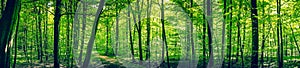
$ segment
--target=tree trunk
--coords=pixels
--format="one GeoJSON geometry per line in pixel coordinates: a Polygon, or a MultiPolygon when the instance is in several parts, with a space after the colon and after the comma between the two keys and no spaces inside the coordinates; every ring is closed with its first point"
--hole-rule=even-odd
{"type": "MultiPolygon", "coordinates": [[[[195,60],[195,54],[196,56],[194,43],[193,34],[193,14],[191,11],[190,15],[191,19],[190,26],[190,33],[189,31],[190,35],[190,40],[192,48],[192,63],[191,68],[195,68],[194,67],[192,67],[196,65],[194,63],[198,62],[195,60]]],[[[193,8],[193,0],[190,0],[190,8],[193,8]]]]}
{"type": "MultiPolygon", "coordinates": [[[[165,46],[166,47],[166,51],[167,63],[168,68],[170,68],[169,58],[168,53],[168,47],[167,42],[165,29],[164,20],[164,0],[161,0],[161,16],[162,30],[162,34],[163,44],[163,48],[165,46]],[[165,44],[165,45],[164,46],[164,44],[165,44]]],[[[164,64],[164,62],[166,61],[162,60],[164,64]]],[[[164,58],[163,56],[162,58],[164,58]]]]}
{"type": "MultiPolygon", "coordinates": [[[[294,43],[296,44],[296,48],[298,51],[299,54],[300,54],[300,50],[297,42],[298,42],[295,36],[294,31],[291,25],[289,24],[291,30],[292,30],[292,36],[293,36],[294,43]]],[[[293,55],[293,53],[291,53],[293,55]]],[[[290,51],[293,52],[293,51],[290,51]]],[[[293,49],[292,50],[293,50],[293,49]]]]}
{"type": "MultiPolygon", "coordinates": [[[[229,11],[230,9],[230,18],[229,31],[229,45],[228,50],[229,48],[229,52],[228,57],[229,55],[228,60],[229,58],[228,64],[228,68],[231,68],[231,62],[232,64],[231,60],[231,56],[232,56],[231,52],[232,48],[232,43],[231,45],[232,41],[232,19],[233,21],[232,17],[232,13],[233,9],[232,11],[232,6],[230,6],[229,11]]],[[[230,0],[230,5],[233,5],[232,4],[232,0],[230,0]]]]}
{"type": "MultiPolygon", "coordinates": [[[[43,61],[43,57],[42,59],[43,55],[43,48],[42,43],[43,45],[42,40],[42,34],[43,36],[41,26],[42,21],[41,17],[38,16],[38,28],[39,36],[38,34],[39,40],[38,39],[39,45],[39,51],[40,55],[39,53],[40,57],[39,55],[40,61],[41,64],[43,61]]],[[[41,13],[39,8],[38,11],[38,15],[42,14],[41,13]]]]}
{"type": "MultiPolygon", "coordinates": [[[[116,47],[115,51],[115,54],[118,55],[118,51],[119,43],[119,11],[120,10],[116,9],[116,35],[115,40],[116,38],[116,44],[115,49],[116,47]]],[[[118,8],[118,5],[117,7],[118,3],[117,1],[116,8],[118,8]]]]}
{"type": "Polygon", "coordinates": [[[85,40],[84,42],[85,37],[86,25],[86,16],[87,4],[87,0],[84,0],[82,1],[83,5],[83,10],[82,8],[83,12],[82,23],[82,29],[81,33],[82,31],[81,40],[80,52],[78,60],[78,64],[81,65],[82,63],[82,57],[84,46],[85,40]]]}
{"type": "Polygon", "coordinates": [[[137,7],[136,8],[138,12],[138,28],[137,29],[138,33],[138,37],[139,41],[138,39],[139,43],[139,47],[138,45],[139,49],[139,60],[142,61],[143,61],[143,54],[142,50],[143,52],[142,47],[142,39],[141,26],[142,28],[141,21],[141,17],[140,6],[139,2],[140,4],[140,0],[137,0],[137,5],[136,3],[137,7]]]}
{"type": "MultiPolygon", "coordinates": [[[[18,33],[20,20],[20,12],[21,8],[20,8],[18,12],[18,16],[17,20],[18,18],[17,22],[15,34],[14,41],[15,39],[14,43],[15,47],[14,51],[15,49],[14,54],[14,59],[13,68],[15,68],[16,64],[17,55],[18,49],[17,51],[18,47],[18,43],[17,45],[18,41],[18,33]]],[[[21,7],[21,5],[20,3],[19,7],[21,7]]]]}
{"type": "Polygon", "coordinates": [[[212,32],[213,25],[212,22],[213,24],[212,15],[212,6],[211,8],[212,3],[211,0],[207,0],[206,3],[206,7],[207,11],[206,9],[207,16],[206,14],[207,19],[206,17],[208,25],[208,30],[207,28],[208,32],[208,37],[209,41],[208,39],[209,49],[209,62],[207,68],[213,68],[214,64],[214,58],[213,54],[214,56],[213,52],[212,39],[213,32],[212,34],[213,30],[212,32]]]}
{"type": "Polygon", "coordinates": [[[91,53],[93,48],[92,48],[94,43],[95,37],[97,31],[96,27],[97,28],[100,16],[100,15],[102,12],[103,8],[105,4],[105,0],[101,0],[100,2],[97,10],[97,14],[95,16],[95,20],[93,25],[91,34],[92,34],[89,40],[87,50],[86,55],[82,68],[88,68],[91,56],[91,53]]]}
{"type": "Polygon", "coordinates": [[[282,31],[281,18],[279,17],[281,17],[280,13],[281,7],[281,0],[277,0],[276,3],[277,1],[277,16],[279,19],[277,21],[277,36],[278,50],[277,55],[278,53],[278,67],[281,68],[283,67],[283,50],[282,35],[282,31]]]}
{"type": "Polygon", "coordinates": [[[224,8],[223,6],[224,14],[223,12],[224,15],[223,16],[224,20],[222,24],[222,57],[223,61],[222,62],[222,67],[224,67],[225,63],[223,62],[225,62],[224,58],[225,60],[224,56],[224,52],[225,40],[226,42],[225,38],[225,34],[226,30],[225,32],[226,28],[225,29],[227,18],[226,20],[227,15],[226,14],[228,10],[227,9],[227,0],[224,0],[224,8]]]}
{"type": "MultiPolygon", "coordinates": [[[[203,62],[203,68],[206,68],[206,40],[205,42],[206,38],[206,26],[207,28],[206,21],[207,21],[206,18],[206,14],[207,13],[203,12],[203,22],[202,27],[203,25],[202,32],[203,30],[202,37],[203,47],[202,45],[203,49],[203,57],[204,55],[203,62]]],[[[203,5],[206,6],[205,0],[204,0],[203,5]]],[[[204,8],[203,11],[205,11],[205,7],[202,8],[204,8]]]]}
{"type": "Polygon", "coordinates": [[[56,0],[55,14],[54,21],[54,51],[53,49],[54,57],[54,68],[59,68],[59,58],[58,54],[59,50],[58,48],[59,36],[59,23],[61,15],[61,8],[60,10],[61,6],[61,0],[56,0]]]}
{"type": "Polygon", "coordinates": [[[258,36],[259,36],[258,33],[258,20],[257,15],[258,17],[257,11],[257,7],[256,2],[258,1],[254,0],[251,0],[251,7],[252,5],[251,9],[251,13],[252,25],[252,49],[251,64],[251,68],[258,68],[258,39],[259,41],[258,36]]]}
{"type": "MultiPolygon", "coordinates": [[[[147,1],[147,12],[146,10],[147,18],[147,25],[146,23],[147,29],[147,44],[146,42],[147,46],[146,55],[146,60],[149,60],[150,56],[150,32],[151,34],[150,29],[151,29],[150,22],[150,16],[151,12],[149,11],[151,7],[150,8],[150,4],[149,0],[148,0],[147,1]]],[[[153,0],[150,0],[151,1],[153,0]]]]}
{"type": "MultiPolygon", "coordinates": [[[[7,45],[11,38],[11,33],[13,29],[16,17],[17,17],[18,12],[20,8],[18,5],[20,4],[19,0],[9,0],[6,3],[6,5],[5,9],[2,13],[2,18],[0,20],[1,24],[0,25],[1,29],[0,30],[1,35],[0,38],[0,63],[4,63],[2,64],[0,64],[0,67],[7,68],[5,67],[10,67],[5,65],[8,65],[6,64],[6,60],[5,60],[6,58],[5,49],[9,47],[5,46],[7,45]]],[[[4,5],[2,0],[2,2],[2,9],[5,7],[3,7],[4,5]]]]}
{"type": "Polygon", "coordinates": [[[132,60],[134,61],[135,60],[134,57],[134,50],[133,43],[132,32],[131,25],[131,21],[130,16],[131,18],[130,13],[131,9],[130,0],[127,0],[128,6],[128,13],[127,11],[128,21],[129,33],[130,45],[131,50],[130,48],[131,52],[132,60]]]}

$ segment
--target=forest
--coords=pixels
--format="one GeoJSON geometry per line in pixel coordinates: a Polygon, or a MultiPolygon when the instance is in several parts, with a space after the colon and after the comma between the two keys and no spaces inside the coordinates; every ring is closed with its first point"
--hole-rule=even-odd
{"type": "Polygon", "coordinates": [[[300,68],[300,41],[300,0],[1,0],[0,7],[0,68],[300,68]]]}

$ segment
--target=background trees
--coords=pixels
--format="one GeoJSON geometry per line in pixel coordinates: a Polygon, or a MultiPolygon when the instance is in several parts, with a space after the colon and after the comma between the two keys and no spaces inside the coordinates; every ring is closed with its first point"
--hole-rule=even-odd
{"type": "Polygon", "coordinates": [[[274,1],[268,0],[178,0],[101,0],[57,0],[53,1],[31,0],[1,0],[1,17],[0,24],[1,40],[0,59],[1,67],[7,68],[11,66],[16,67],[30,67],[34,66],[49,67],[65,67],[69,68],[76,67],[133,67],[155,67],[159,66],[168,68],[179,67],[189,67],[193,68],[208,67],[236,67],[240,68],[249,67],[299,67],[299,31],[299,6],[300,2],[289,0],[278,0],[274,1]]]}

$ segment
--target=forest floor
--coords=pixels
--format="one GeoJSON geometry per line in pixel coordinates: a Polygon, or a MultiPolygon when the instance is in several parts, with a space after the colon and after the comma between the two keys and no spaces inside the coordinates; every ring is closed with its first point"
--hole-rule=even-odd
{"type": "Polygon", "coordinates": [[[122,65],[119,61],[118,62],[116,58],[112,57],[105,56],[101,55],[95,51],[93,53],[94,56],[95,54],[94,58],[99,58],[100,59],[100,63],[99,61],[96,61],[96,63],[91,63],[93,68],[126,68],[123,66],[122,65]]]}

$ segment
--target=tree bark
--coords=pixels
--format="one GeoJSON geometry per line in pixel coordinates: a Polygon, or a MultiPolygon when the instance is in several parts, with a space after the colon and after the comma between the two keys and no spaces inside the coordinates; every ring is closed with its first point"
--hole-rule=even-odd
{"type": "Polygon", "coordinates": [[[88,44],[88,45],[87,49],[88,47],[86,55],[82,68],[88,68],[89,62],[90,62],[91,54],[93,48],[92,48],[94,43],[95,37],[97,31],[96,27],[97,28],[100,16],[100,15],[102,12],[103,8],[105,4],[105,0],[101,0],[98,7],[97,12],[95,16],[95,20],[93,25],[91,34],[92,34],[90,38],[88,44]]]}
{"type": "Polygon", "coordinates": [[[227,15],[226,14],[228,10],[227,9],[227,0],[224,0],[224,8],[223,6],[224,14],[223,12],[224,15],[223,16],[224,20],[222,24],[222,59],[223,59],[222,63],[222,67],[224,67],[225,63],[224,58],[225,60],[224,56],[224,52],[225,40],[226,42],[225,38],[225,34],[226,30],[225,32],[226,28],[225,29],[227,18],[226,20],[227,15]]]}
{"type": "MultiPolygon", "coordinates": [[[[207,7],[202,7],[204,8],[203,11],[204,11],[203,14],[203,22],[202,27],[203,25],[202,31],[203,31],[202,35],[203,49],[203,57],[204,55],[203,62],[203,68],[206,68],[206,40],[205,42],[206,38],[206,32],[207,28],[206,30],[207,24],[206,26],[207,20],[206,19],[206,15],[205,8],[207,7]]],[[[205,0],[204,0],[203,5],[206,6],[205,0]]]]}
{"type": "MultiPolygon", "coordinates": [[[[118,1],[116,7],[117,8],[116,11],[116,38],[115,36],[116,41],[116,45],[115,48],[116,46],[115,53],[117,55],[118,55],[118,51],[119,43],[119,14],[118,5],[118,1]]],[[[116,1],[117,1],[118,0],[116,0],[116,1]]]]}
{"type": "Polygon", "coordinates": [[[53,49],[54,57],[54,68],[59,68],[60,67],[59,64],[59,55],[58,57],[59,53],[58,55],[59,49],[58,49],[59,35],[59,23],[61,16],[61,8],[60,10],[61,6],[61,0],[56,0],[55,14],[54,21],[54,51],[53,49]]]}
{"type": "MultiPolygon", "coordinates": [[[[146,52],[147,50],[146,55],[146,59],[147,61],[150,57],[150,32],[151,34],[150,29],[151,29],[150,22],[150,17],[151,11],[149,11],[151,7],[150,8],[150,4],[149,0],[148,0],[147,1],[147,12],[146,10],[147,18],[147,25],[146,23],[147,29],[147,44],[146,42],[147,46],[147,48],[146,52]]],[[[153,0],[150,0],[151,1],[153,0]]]]}
{"type": "Polygon", "coordinates": [[[143,52],[142,47],[142,38],[141,27],[142,29],[141,21],[141,17],[140,6],[139,2],[140,4],[140,0],[137,0],[137,5],[136,3],[137,7],[136,8],[138,12],[138,28],[137,29],[138,33],[138,37],[139,41],[138,39],[139,44],[138,48],[139,46],[139,60],[142,61],[143,61],[143,54],[142,50],[143,52]]]}
{"type": "MultiPolygon", "coordinates": [[[[11,38],[11,34],[12,36],[11,32],[13,31],[14,23],[15,25],[15,20],[17,16],[18,12],[20,8],[18,5],[20,4],[19,0],[9,0],[6,2],[6,6],[5,9],[2,13],[2,18],[0,20],[1,24],[0,25],[1,29],[0,30],[1,35],[0,38],[0,63],[4,63],[2,64],[0,64],[0,67],[4,67],[5,68],[10,66],[7,66],[6,61],[6,53],[5,49],[6,51],[6,47],[8,51],[8,47],[6,46],[10,40],[11,38]]],[[[2,9],[5,7],[3,7],[4,5],[2,0],[2,2],[2,9]]]]}
{"type": "Polygon", "coordinates": [[[251,7],[252,5],[251,9],[251,13],[252,25],[252,49],[251,64],[251,68],[258,68],[258,39],[259,41],[258,35],[259,37],[258,32],[258,20],[257,15],[258,17],[257,11],[257,7],[256,2],[258,1],[254,0],[251,0],[251,7]]]}
{"type": "MultiPolygon", "coordinates": [[[[193,35],[193,14],[191,11],[190,14],[191,19],[190,26],[190,33],[189,31],[190,35],[190,40],[192,48],[192,63],[191,68],[195,68],[192,66],[195,66],[194,62],[195,63],[196,63],[195,56],[196,53],[195,52],[194,40],[193,35]]],[[[193,8],[193,0],[190,0],[190,8],[193,8]]]]}
{"type": "MultiPolygon", "coordinates": [[[[17,55],[18,49],[17,51],[18,47],[18,33],[20,20],[20,12],[21,8],[20,8],[18,12],[18,18],[16,28],[14,40],[15,40],[14,43],[15,47],[14,51],[15,49],[14,54],[14,59],[13,68],[15,68],[16,64],[17,55]]],[[[21,7],[21,5],[20,3],[19,7],[21,7]]]]}
{"type": "MultiPolygon", "coordinates": [[[[232,48],[232,43],[231,45],[232,39],[231,40],[232,36],[232,6],[230,6],[229,11],[230,9],[230,18],[229,31],[229,49],[228,47],[229,51],[229,53],[228,57],[229,55],[228,59],[229,59],[228,63],[228,67],[231,68],[231,56],[232,56],[231,52],[232,48]]],[[[233,5],[232,4],[232,0],[230,0],[230,5],[233,5]]]]}
{"type": "Polygon", "coordinates": [[[207,24],[208,28],[207,31],[208,29],[208,37],[209,41],[208,39],[209,49],[209,62],[207,68],[213,68],[214,66],[214,58],[213,54],[214,56],[213,51],[213,46],[212,42],[213,44],[212,39],[213,31],[212,30],[213,26],[212,22],[213,24],[212,15],[212,9],[211,4],[212,6],[212,1],[211,0],[207,0],[206,3],[206,10],[207,8],[206,13],[206,17],[208,18],[206,18],[208,25],[207,24]]]}
{"type": "Polygon", "coordinates": [[[128,22],[129,32],[130,46],[131,50],[130,48],[131,52],[132,60],[134,61],[135,60],[134,57],[134,50],[133,43],[132,32],[131,25],[131,21],[130,16],[131,18],[130,13],[131,9],[130,0],[127,0],[128,8],[127,17],[128,15],[128,22]]]}
{"type": "Polygon", "coordinates": [[[84,46],[85,40],[84,42],[85,37],[86,25],[86,16],[87,4],[87,0],[83,0],[82,3],[83,3],[83,7],[82,11],[83,9],[82,23],[82,28],[80,29],[82,29],[81,33],[82,31],[81,40],[80,52],[78,60],[78,64],[81,65],[82,63],[82,57],[84,46]]]}

